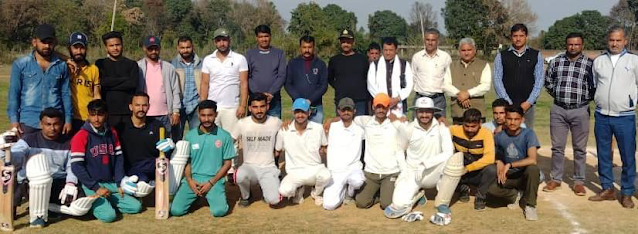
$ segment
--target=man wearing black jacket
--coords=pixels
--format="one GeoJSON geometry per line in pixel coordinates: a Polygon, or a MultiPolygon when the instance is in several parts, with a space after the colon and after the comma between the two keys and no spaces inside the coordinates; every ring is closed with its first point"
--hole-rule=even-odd
{"type": "Polygon", "coordinates": [[[367,90],[367,75],[369,63],[366,56],[355,52],[353,49],[355,43],[353,32],[345,28],[340,34],[339,38],[342,53],[334,56],[330,59],[328,69],[328,82],[335,90],[335,96],[334,101],[336,106],[339,101],[343,98],[348,97],[354,100],[356,109],[355,116],[364,115],[368,115],[368,109],[370,96],[367,90]]]}
{"type": "Polygon", "coordinates": [[[103,35],[102,39],[107,51],[107,57],[98,60],[94,63],[99,69],[101,88],[101,93],[102,99],[106,101],[109,105],[109,112],[108,124],[113,127],[119,132],[121,131],[124,121],[130,119],[131,112],[127,106],[138,87],[139,79],[139,69],[136,62],[127,58],[122,55],[123,49],[123,43],[121,32],[112,31],[103,35]]]}

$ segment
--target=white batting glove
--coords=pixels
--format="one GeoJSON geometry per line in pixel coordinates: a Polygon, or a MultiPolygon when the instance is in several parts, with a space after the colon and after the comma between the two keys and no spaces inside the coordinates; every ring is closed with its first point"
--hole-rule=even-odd
{"type": "Polygon", "coordinates": [[[156,143],[156,149],[166,153],[174,149],[175,148],[175,144],[171,138],[167,138],[162,140],[161,140],[156,143]]]}
{"type": "Polygon", "coordinates": [[[137,193],[137,187],[138,177],[135,175],[132,176],[123,178],[120,184],[120,186],[123,190],[125,194],[127,194],[133,196],[137,193]]]}
{"type": "Polygon", "coordinates": [[[410,213],[409,213],[403,216],[402,219],[403,221],[408,222],[420,221],[424,219],[423,214],[424,213],[419,211],[415,211],[410,213]]]}
{"type": "Polygon", "coordinates": [[[68,197],[72,197],[72,199],[70,202],[77,200],[78,190],[74,183],[67,183],[64,187],[62,191],[60,192],[59,197],[61,204],[65,204],[67,200],[68,197]]]}

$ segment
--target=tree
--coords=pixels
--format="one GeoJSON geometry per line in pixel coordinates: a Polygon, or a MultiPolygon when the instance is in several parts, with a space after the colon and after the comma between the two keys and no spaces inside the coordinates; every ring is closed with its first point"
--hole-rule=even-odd
{"type": "Polygon", "coordinates": [[[346,29],[356,30],[357,18],[354,12],[349,12],[343,9],[339,6],[335,4],[327,4],[323,9],[323,11],[328,20],[328,24],[335,32],[348,28],[346,29]]]}
{"type": "Polygon", "coordinates": [[[373,15],[369,16],[368,22],[368,26],[370,31],[370,38],[375,39],[385,37],[395,37],[401,42],[405,43],[407,38],[407,31],[408,25],[404,18],[389,10],[382,11],[376,11],[373,15]]]}
{"type": "Polygon", "coordinates": [[[288,31],[298,38],[305,35],[312,35],[315,39],[315,47],[318,55],[322,58],[327,58],[335,53],[336,53],[336,31],[328,24],[329,20],[323,10],[317,3],[311,2],[309,3],[302,3],[297,6],[297,8],[293,9],[290,25],[288,27],[288,31]]]}
{"type": "Polygon", "coordinates": [[[423,29],[433,28],[437,28],[438,26],[436,17],[436,13],[433,9],[432,5],[428,3],[424,3],[415,1],[412,6],[410,13],[409,20],[410,21],[409,28],[410,32],[416,33],[421,31],[421,18],[423,21],[423,29]]]}
{"type": "Polygon", "coordinates": [[[536,26],[535,24],[538,18],[536,14],[532,11],[530,6],[528,5],[527,0],[502,0],[502,5],[506,10],[508,17],[506,25],[511,26],[518,23],[524,23],[528,28],[529,34],[533,34],[536,30],[536,26]]]}
{"type": "Polygon", "coordinates": [[[583,34],[585,41],[585,49],[601,50],[606,48],[605,38],[607,29],[611,25],[611,20],[608,16],[603,16],[600,12],[588,10],[562,19],[557,21],[549,28],[542,41],[543,47],[546,49],[565,49],[565,37],[572,32],[580,32],[583,34]]]}
{"type": "Polygon", "coordinates": [[[628,49],[634,48],[634,44],[633,40],[635,32],[636,20],[636,10],[631,7],[628,0],[619,0],[619,2],[611,8],[609,15],[613,23],[617,25],[620,25],[626,28],[628,40],[628,46],[627,44],[628,49]]]}
{"type": "Polygon", "coordinates": [[[444,9],[442,9],[442,14],[444,18],[446,30],[450,39],[456,42],[465,37],[472,37],[476,42],[478,47],[482,50],[485,55],[491,55],[491,52],[498,44],[503,42],[501,38],[506,37],[507,27],[506,22],[508,17],[505,9],[498,0],[447,0],[444,9]]]}

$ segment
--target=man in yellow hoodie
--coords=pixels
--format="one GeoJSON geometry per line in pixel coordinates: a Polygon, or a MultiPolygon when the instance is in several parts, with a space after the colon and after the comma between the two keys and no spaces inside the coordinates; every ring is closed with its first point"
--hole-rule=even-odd
{"type": "Polygon", "coordinates": [[[460,192],[459,201],[464,202],[469,202],[470,189],[469,185],[474,185],[479,188],[475,195],[475,202],[474,206],[475,210],[485,210],[485,199],[489,186],[496,181],[496,172],[495,167],[486,167],[495,163],[495,147],[492,133],[487,129],[481,127],[481,112],[473,107],[464,112],[463,117],[463,125],[455,125],[449,128],[452,136],[455,152],[462,152],[464,157],[465,174],[462,176],[457,189],[460,192]]]}

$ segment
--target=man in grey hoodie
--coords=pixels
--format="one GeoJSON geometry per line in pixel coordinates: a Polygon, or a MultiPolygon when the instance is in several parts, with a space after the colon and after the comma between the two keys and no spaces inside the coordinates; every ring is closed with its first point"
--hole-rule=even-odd
{"type": "Polygon", "coordinates": [[[611,146],[612,135],[616,138],[621,156],[622,166],[620,200],[621,205],[626,208],[633,208],[634,204],[631,198],[635,190],[636,162],[635,156],[636,144],[636,132],[635,109],[638,92],[637,84],[638,80],[638,56],[628,52],[625,48],[627,42],[625,29],[614,25],[607,33],[607,41],[608,49],[594,60],[593,73],[596,86],[596,90],[594,99],[596,104],[595,119],[595,124],[594,128],[596,141],[598,161],[598,170],[602,187],[601,192],[589,198],[590,201],[616,200],[613,182],[611,146]]]}

